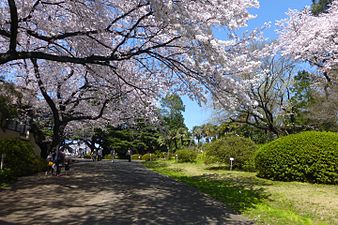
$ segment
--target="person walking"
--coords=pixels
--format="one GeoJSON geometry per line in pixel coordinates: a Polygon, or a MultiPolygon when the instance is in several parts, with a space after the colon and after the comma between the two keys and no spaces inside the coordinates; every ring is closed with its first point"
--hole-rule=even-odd
{"type": "Polygon", "coordinates": [[[46,175],[50,174],[53,175],[53,168],[54,166],[53,157],[51,153],[49,153],[47,157],[47,164],[48,162],[46,173],[45,171],[45,175],[46,175]]]}
{"type": "Polygon", "coordinates": [[[97,156],[96,151],[95,149],[91,154],[92,161],[95,162],[97,160],[97,156]]]}
{"type": "Polygon", "coordinates": [[[55,159],[56,169],[56,174],[57,176],[60,175],[61,171],[61,169],[64,163],[65,155],[63,151],[63,149],[59,149],[56,153],[55,159]]]}
{"type": "Polygon", "coordinates": [[[100,161],[102,160],[103,156],[103,152],[102,148],[99,148],[98,150],[98,154],[97,158],[98,156],[97,160],[100,161]]]}
{"type": "Polygon", "coordinates": [[[132,152],[132,150],[130,149],[128,149],[127,153],[126,153],[128,161],[131,162],[132,152]]]}
{"type": "Polygon", "coordinates": [[[116,153],[114,149],[111,149],[111,150],[110,154],[111,152],[112,162],[114,162],[115,155],[116,153]]]}
{"type": "Polygon", "coordinates": [[[70,168],[71,160],[68,156],[67,158],[66,156],[64,164],[65,166],[65,174],[68,175],[69,175],[70,168]]]}

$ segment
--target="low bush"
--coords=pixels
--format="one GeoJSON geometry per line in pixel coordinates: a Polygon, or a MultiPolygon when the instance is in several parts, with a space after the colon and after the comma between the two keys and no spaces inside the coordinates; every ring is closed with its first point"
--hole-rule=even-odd
{"type": "Polygon", "coordinates": [[[14,176],[12,171],[10,169],[6,168],[2,170],[0,170],[0,184],[4,182],[8,182],[14,180],[15,178],[15,176],[14,176]]]}
{"type": "Polygon", "coordinates": [[[205,154],[205,164],[220,163],[230,165],[230,158],[234,158],[233,164],[233,168],[241,170],[252,171],[254,170],[254,159],[255,153],[257,148],[255,143],[251,139],[238,136],[227,136],[216,140],[210,143],[205,146],[206,153],[205,154]]]}
{"type": "Polygon", "coordinates": [[[131,158],[133,159],[131,160],[139,160],[142,156],[138,154],[133,154],[131,158]]]}
{"type": "Polygon", "coordinates": [[[156,154],[148,153],[149,154],[145,154],[142,156],[142,160],[149,161],[153,161],[157,160],[157,158],[156,154]]]}
{"type": "Polygon", "coordinates": [[[164,159],[171,160],[175,160],[176,158],[176,153],[175,153],[172,151],[170,151],[168,155],[168,152],[165,152],[164,157],[164,159]]]}
{"type": "Polygon", "coordinates": [[[258,177],[267,178],[272,180],[289,181],[298,181],[316,183],[338,184],[338,134],[331,132],[323,132],[309,131],[301,133],[285,136],[262,146],[259,150],[256,157],[256,167],[258,171],[258,177]]]}
{"type": "Polygon", "coordinates": [[[47,162],[35,154],[34,149],[31,143],[22,140],[16,139],[7,139],[0,141],[0,154],[6,154],[4,161],[4,168],[10,171],[9,173],[15,177],[18,176],[30,175],[37,172],[44,170],[47,166],[47,162]]]}
{"type": "Polygon", "coordinates": [[[155,154],[157,159],[167,159],[168,157],[168,153],[166,152],[164,152],[157,150],[153,153],[155,154]]]}
{"type": "Polygon", "coordinates": [[[86,153],[83,158],[86,159],[92,159],[92,155],[90,153],[86,153]]]}
{"type": "Polygon", "coordinates": [[[197,158],[197,152],[193,150],[189,149],[180,149],[182,150],[177,150],[176,153],[178,162],[195,162],[197,158]]]}
{"type": "Polygon", "coordinates": [[[199,163],[201,163],[205,162],[206,156],[206,152],[200,151],[197,155],[196,161],[199,163]]]}

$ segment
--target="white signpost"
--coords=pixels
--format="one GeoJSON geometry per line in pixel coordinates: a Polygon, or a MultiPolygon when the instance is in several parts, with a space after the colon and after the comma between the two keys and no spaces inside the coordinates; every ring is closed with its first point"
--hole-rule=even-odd
{"type": "Polygon", "coordinates": [[[4,159],[6,155],[7,154],[2,153],[1,156],[1,160],[0,169],[3,170],[4,160],[4,159]]]}
{"type": "Polygon", "coordinates": [[[232,166],[233,164],[234,158],[230,157],[230,172],[232,170],[232,166]]]}

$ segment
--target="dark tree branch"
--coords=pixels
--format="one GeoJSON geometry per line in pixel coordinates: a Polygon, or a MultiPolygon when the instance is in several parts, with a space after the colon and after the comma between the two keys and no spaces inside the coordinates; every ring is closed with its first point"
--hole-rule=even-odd
{"type": "Polygon", "coordinates": [[[14,54],[8,53],[4,53],[0,54],[0,65],[11,61],[23,59],[42,59],[52,61],[67,63],[67,62],[77,64],[93,64],[104,65],[107,63],[105,62],[114,61],[119,61],[124,60],[116,56],[107,56],[93,55],[86,57],[76,57],[57,55],[41,52],[17,52],[14,54]]]}
{"type": "Polygon", "coordinates": [[[11,38],[11,36],[10,32],[9,32],[5,30],[0,29],[0,36],[5,36],[3,37],[11,38]]]}
{"type": "Polygon", "coordinates": [[[16,5],[14,0],[8,0],[8,5],[9,3],[11,21],[10,32],[10,41],[9,52],[12,53],[16,52],[16,48],[18,31],[18,15],[16,5]]]}
{"type": "Polygon", "coordinates": [[[142,21],[142,20],[146,18],[152,14],[153,13],[149,12],[148,13],[140,17],[136,22],[129,30],[127,34],[126,34],[124,38],[114,49],[112,53],[113,56],[116,53],[120,46],[121,46],[125,43],[126,43],[129,38],[130,35],[137,27],[142,21]]]}
{"type": "Polygon", "coordinates": [[[58,121],[59,121],[59,115],[58,110],[52,98],[49,96],[47,91],[41,79],[41,76],[39,71],[39,67],[37,61],[37,59],[31,59],[32,64],[33,62],[34,69],[34,73],[37,80],[38,85],[41,93],[49,106],[51,108],[55,122],[58,121]]]}

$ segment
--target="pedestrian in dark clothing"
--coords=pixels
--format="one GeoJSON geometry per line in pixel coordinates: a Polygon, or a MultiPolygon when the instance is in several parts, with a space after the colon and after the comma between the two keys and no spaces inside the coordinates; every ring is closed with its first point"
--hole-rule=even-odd
{"type": "Polygon", "coordinates": [[[69,175],[70,165],[71,163],[71,159],[70,158],[66,158],[64,163],[65,167],[65,171],[66,175],[69,175]]]}
{"type": "Polygon", "coordinates": [[[131,162],[132,152],[132,151],[133,150],[129,149],[126,154],[127,156],[128,161],[131,162]]]}
{"type": "Polygon", "coordinates": [[[55,157],[56,171],[56,175],[60,175],[62,166],[63,166],[64,162],[65,156],[62,150],[58,150],[60,151],[57,151],[55,157]]]}
{"type": "Polygon", "coordinates": [[[111,149],[110,154],[111,152],[112,162],[114,162],[115,157],[116,153],[114,149],[111,149]]]}

